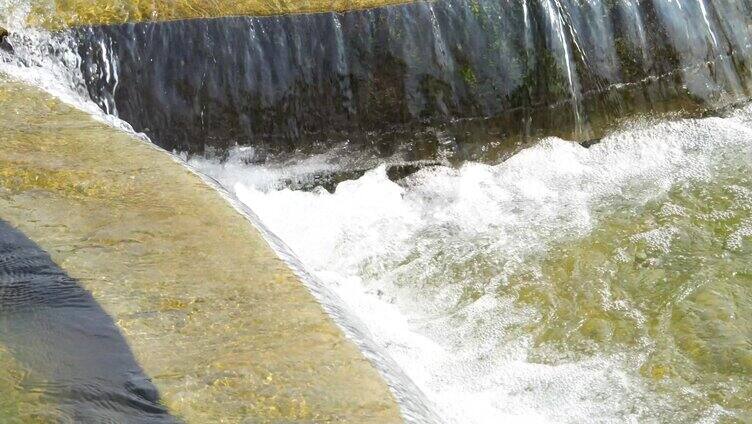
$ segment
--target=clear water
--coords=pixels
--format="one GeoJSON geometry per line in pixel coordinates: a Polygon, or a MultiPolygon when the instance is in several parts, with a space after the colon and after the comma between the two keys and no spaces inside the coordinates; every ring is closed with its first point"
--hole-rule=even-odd
{"type": "MultiPolygon", "coordinates": [[[[3,219],[29,224],[23,230],[49,251],[52,242],[67,246],[56,250],[52,260],[78,270],[77,278],[105,311],[66,321],[59,311],[33,310],[40,317],[26,320],[7,307],[13,301],[0,286],[0,370],[0,422],[140,421],[157,421],[132,405],[119,405],[139,396],[154,400],[142,387],[138,375],[142,367],[159,391],[158,413],[189,422],[240,421],[254,417],[263,421],[360,420],[391,421],[399,412],[387,404],[392,400],[373,368],[361,355],[372,360],[390,386],[404,416],[420,421],[432,415],[408,379],[362,335],[355,320],[337,314],[342,310],[323,288],[302,285],[292,260],[286,265],[273,256],[263,264],[253,261],[231,264],[242,251],[267,251],[267,242],[248,231],[247,222],[227,208],[233,219],[218,219],[210,239],[191,229],[207,225],[208,204],[221,208],[221,203],[199,200],[203,208],[189,207],[189,214],[177,213],[180,217],[194,215],[201,223],[187,224],[176,218],[177,202],[157,199],[215,193],[211,187],[188,180],[166,191],[163,184],[182,168],[143,165],[152,160],[142,151],[124,161],[122,148],[138,150],[139,140],[90,121],[88,116],[38,92],[38,87],[96,119],[138,137],[127,123],[101,111],[86,95],[74,46],[68,37],[26,27],[24,22],[28,1],[0,0],[0,25],[11,29],[12,54],[0,51],[0,109],[0,159],[0,185],[32,191],[45,198],[47,190],[75,194],[85,186],[84,195],[113,201],[102,207],[81,205],[56,207],[32,198],[26,206],[16,197],[2,195],[3,219]],[[120,221],[112,228],[112,204],[142,209],[173,205],[156,213],[169,222],[169,243],[194,242],[215,244],[219,258],[207,267],[185,251],[207,253],[200,249],[166,249],[172,256],[167,273],[180,273],[175,281],[197,280],[192,294],[181,284],[164,284],[165,275],[154,262],[140,266],[127,259],[108,262],[107,255],[92,255],[85,249],[66,248],[81,241],[62,240],[43,223],[50,208],[68,222],[58,228],[86,226],[85,235],[104,231],[115,240],[136,229],[166,224],[147,214],[128,215],[145,219],[138,223],[120,221]],[[259,296],[264,287],[276,290],[289,283],[306,301],[293,301],[294,313],[274,311],[280,297],[264,302],[259,296]],[[306,341],[332,330],[331,317],[362,351],[333,337],[331,346],[306,341]],[[194,316],[195,304],[204,305],[212,318],[192,319],[196,333],[187,336],[186,318],[194,316]],[[138,190],[158,189],[134,201],[132,191],[125,197],[112,187],[130,186],[136,178],[138,190]],[[96,356],[127,343],[135,357],[96,356]],[[278,343],[302,324],[307,328],[293,339],[301,342],[299,351],[290,343],[278,343]],[[322,328],[298,317],[308,311],[321,316],[322,328]],[[357,368],[373,375],[374,386],[349,373],[357,368]],[[105,186],[80,180],[93,175],[108,175],[105,186]],[[349,407],[349,400],[378,399],[372,406],[349,407]],[[261,328],[258,313],[282,332],[261,328]],[[357,361],[341,367],[343,348],[357,361]],[[311,300],[309,288],[331,316],[325,317],[320,306],[311,300]],[[349,384],[325,381],[336,373],[349,384]],[[231,248],[227,241],[244,239],[250,242],[231,248]],[[309,376],[311,382],[294,382],[287,377],[309,376]],[[58,168],[83,168],[83,172],[54,172],[58,168]],[[113,320],[118,324],[105,335],[101,329],[113,320]],[[238,230],[227,224],[237,218],[244,224],[238,230]],[[227,302],[220,305],[205,301],[209,296],[227,302]],[[301,400],[300,391],[310,391],[314,396],[301,400]],[[272,379],[274,363],[284,363],[272,379]],[[320,414],[322,410],[332,410],[335,417],[320,414]],[[314,366],[297,354],[321,363],[314,366]],[[108,279],[101,279],[101,269],[107,269],[108,279]],[[234,276],[236,284],[228,284],[227,275],[234,276]],[[155,315],[141,313],[144,309],[158,311],[155,315]],[[234,297],[249,289],[253,294],[234,297]],[[27,211],[42,214],[42,220],[27,211]]],[[[5,258],[19,256],[13,251],[0,257],[0,285],[14,284],[15,269],[5,269],[5,258]]],[[[161,250],[142,240],[131,245],[141,253],[161,250]]],[[[268,237],[280,257],[288,259],[283,247],[268,237]]],[[[23,281],[32,287],[38,282],[32,278],[23,281]]],[[[0,239],[7,241],[7,234],[1,230],[0,239]]]]}
{"type": "Polygon", "coordinates": [[[331,168],[336,158],[313,158],[294,167],[250,166],[239,160],[243,152],[237,152],[225,163],[195,158],[190,162],[225,185],[257,213],[269,228],[287,242],[307,267],[334,290],[449,422],[473,423],[518,422],[745,422],[752,419],[752,196],[752,107],[723,118],[635,124],[588,149],[561,139],[546,139],[497,165],[467,163],[458,169],[433,166],[395,183],[387,178],[384,166],[377,167],[360,178],[340,183],[333,193],[318,188],[310,192],[281,189],[272,181],[304,178],[318,168],[331,168]]]}
{"type": "MultiPolygon", "coordinates": [[[[279,182],[340,169],[345,158],[321,156],[298,162],[295,166],[249,166],[240,159],[248,152],[237,151],[224,163],[194,157],[190,163],[218,180],[257,213],[265,224],[292,248],[307,267],[342,299],[346,308],[366,325],[371,336],[413,381],[447,422],[470,423],[529,422],[752,422],[752,241],[752,106],[724,118],[636,124],[587,149],[561,139],[546,139],[497,165],[467,163],[458,168],[429,167],[397,183],[388,180],[384,166],[377,166],[362,177],[341,183],[333,194],[324,190],[298,191],[281,188],[279,182]]],[[[17,56],[0,61],[0,71],[44,89],[106,120],[92,103],[84,100],[76,60],[67,41],[28,28],[13,34],[17,56]]],[[[27,13],[25,1],[0,0],[1,24],[12,28],[27,13]]]]}

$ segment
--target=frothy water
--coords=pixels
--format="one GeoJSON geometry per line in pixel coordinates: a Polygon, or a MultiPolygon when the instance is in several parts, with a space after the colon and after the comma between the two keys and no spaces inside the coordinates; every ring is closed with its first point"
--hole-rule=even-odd
{"type": "MultiPolygon", "coordinates": [[[[712,316],[720,305],[739,319],[752,313],[749,298],[717,303],[692,300],[704,284],[687,282],[729,261],[748,262],[752,182],[748,176],[752,162],[752,107],[728,117],[637,125],[612,135],[589,149],[561,139],[546,139],[497,165],[468,163],[459,168],[429,167],[398,182],[389,181],[382,165],[357,179],[340,183],[332,194],[322,188],[307,192],[280,188],[269,181],[293,178],[332,164],[317,158],[288,169],[244,164],[233,156],[225,163],[195,157],[190,163],[228,187],[295,251],[309,270],[328,285],[365,324],[376,340],[437,407],[447,422],[488,423],[504,420],[523,422],[643,421],[683,418],[695,421],[750,417],[750,406],[739,400],[750,393],[749,329],[729,323],[722,332],[707,333],[703,319],[682,321],[687,315],[712,316]],[[725,240],[714,251],[698,250],[698,233],[725,240]],[[719,216],[705,216],[707,207],[719,216]],[[729,348],[719,354],[715,345],[729,348]],[[718,203],[703,206],[702,199],[718,203]]],[[[741,272],[715,274],[714,290],[744,290],[741,272]]]]}
{"type": "Polygon", "coordinates": [[[129,132],[133,132],[132,127],[126,122],[119,119],[113,114],[106,113],[89,97],[86,85],[81,69],[81,58],[76,50],[76,43],[70,35],[64,32],[52,33],[45,30],[28,26],[26,20],[32,4],[25,0],[0,0],[0,26],[9,30],[9,41],[13,48],[13,53],[0,49],[0,77],[10,78],[41,89],[49,93],[64,102],[88,113],[96,119],[114,127],[129,132]]]}
{"type": "MultiPolygon", "coordinates": [[[[430,400],[445,421],[463,423],[604,421],[608,422],[752,420],[752,355],[750,270],[752,226],[752,108],[747,107],[728,117],[635,125],[612,135],[588,150],[564,139],[546,139],[497,165],[467,163],[459,168],[432,166],[397,182],[389,181],[385,165],[377,166],[361,177],[340,183],[333,193],[320,189],[301,191],[285,189],[281,181],[303,180],[316,173],[341,171],[347,158],[325,155],[297,162],[294,166],[250,165],[242,160],[247,152],[236,150],[225,163],[193,157],[189,164],[215,178],[262,218],[264,225],[288,244],[309,270],[345,303],[340,306],[365,324],[373,339],[430,400]]],[[[13,57],[0,52],[0,72],[40,87],[110,123],[128,130],[128,124],[104,114],[88,99],[70,39],[24,27],[25,2],[0,0],[0,10],[14,11],[0,18],[0,24],[12,29],[13,57]]]]}

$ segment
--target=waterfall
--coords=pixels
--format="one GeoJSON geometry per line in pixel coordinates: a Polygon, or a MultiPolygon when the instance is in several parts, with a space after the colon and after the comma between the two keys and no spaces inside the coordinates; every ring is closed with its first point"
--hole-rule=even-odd
{"type": "Polygon", "coordinates": [[[752,23],[752,7],[749,3],[699,0],[666,1],[488,0],[441,0],[349,12],[261,17],[235,17],[81,27],[70,30],[76,40],[89,95],[107,112],[115,113],[167,149],[200,152],[208,147],[224,149],[237,144],[273,151],[320,151],[342,142],[354,143],[387,156],[408,138],[427,147],[419,160],[443,154],[460,159],[495,160],[501,149],[549,134],[582,140],[600,137],[621,118],[647,113],[680,111],[690,115],[744,101],[750,93],[752,46],[748,29],[752,23]]]}
{"type": "Polygon", "coordinates": [[[747,102],[752,92],[752,3],[748,0],[457,0],[417,1],[361,10],[269,16],[234,16],[79,25],[51,32],[27,26],[25,2],[0,0],[0,10],[11,10],[0,21],[9,30],[14,53],[0,51],[0,71],[43,88],[108,122],[147,135],[157,145],[179,153],[240,210],[258,213],[255,223],[336,320],[388,379],[408,421],[485,422],[583,422],[597,417],[605,422],[748,420],[750,415],[749,294],[752,108],[727,109],[747,102]],[[406,160],[394,171],[394,155],[406,160]]]}

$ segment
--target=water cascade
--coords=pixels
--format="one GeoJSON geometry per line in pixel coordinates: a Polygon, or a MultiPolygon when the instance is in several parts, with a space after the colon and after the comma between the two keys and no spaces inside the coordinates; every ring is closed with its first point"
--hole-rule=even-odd
{"type": "Polygon", "coordinates": [[[257,211],[269,228],[289,243],[305,264],[336,291],[366,323],[373,334],[439,409],[448,422],[583,422],[595,417],[603,421],[743,422],[750,417],[750,387],[749,279],[750,229],[749,225],[752,112],[747,108],[730,117],[645,125],[604,137],[602,142],[587,149],[561,139],[549,139],[494,166],[469,162],[457,169],[443,166],[424,169],[399,182],[390,181],[383,166],[337,186],[333,194],[321,189],[305,192],[276,187],[269,181],[320,166],[317,159],[295,170],[248,164],[234,158],[222,163],[195,157],[193,164],[217,178],[257,211]]]}
{"type": "Polygon", "coordinates": [[[88,92],[102,109],[125,120],[165,148],[201,152],[208,146],[224,148],[236,144],[276,151],[325,148],[344,141],[369,147],[382,156],[391,155],[409,140],[412,160],[435,156],[438,150],[453,157],[494,160],[507,146],[550,134],[580,141],[599,137],[625,115],[683,110],[690,113],[724,106],[747,98],[750,94],[752,47],[749,31],[752,21],[752,7],[748,1],[697,1],[444,0],[429,1],[342,13],[299,14],[264,17],[238,17],[98,25],[80,25],[73,31],[88,92]]]}
{"type": "Polygon", "coordinates": [[[225,9],[135,6],[128,1],[104,0],[106,15],[75,2],[8,3],[18,16],[5,22],[14,54],[0,51],[0,72],[39,86],[126,131],[144,132],[152,142],[174,153],[256,213],[262,230],[279,238],[284,256],[333,293],[341,327],[362,326],[361,337],[381,353],[370,358],[386,377],[407,421],[459,423],[535,422],[746,422],[752,420],[752,157],[752,2],[745,0],[459,0],[366,2],[317,8],[315,0],[301,9],[283,1],[262,7],[250,0],[225,9]],[[399,379],[389,379],[388,367],[399,368],[399,379]]]}

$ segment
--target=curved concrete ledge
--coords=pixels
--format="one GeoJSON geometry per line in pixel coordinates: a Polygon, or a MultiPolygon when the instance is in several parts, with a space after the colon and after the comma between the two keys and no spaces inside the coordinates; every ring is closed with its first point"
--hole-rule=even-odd
{"type": "Polygon", "coordinates": [[[54,30],[68,27],[153,21],[165,21],[200,18],[211,18],[233,16],[256,16],[329,12],[342,12],[411,2],[416,0],[239,0],[231,2],[211,2],[203,0],[152,1],[116,0],[72,1],[35,1],[28,17],[28,22],[32,25],[54,30]]]}
{"type": "MultiPolygon", "coordinates": [[[[143,371],[152,378],[171,414],[189,422],[400,422],[397,404],[375,369],[342,334],[303,285],[269,247],[252,225],[198,177],[174,162],[169,155],[94,120],[87,115],[30,88],[0,79],[0,217],[48,252],[55,263],[87,290],[119,327],[143,371]]],[[[1,380],[0,388],[14,386],[1,380]]]]}

